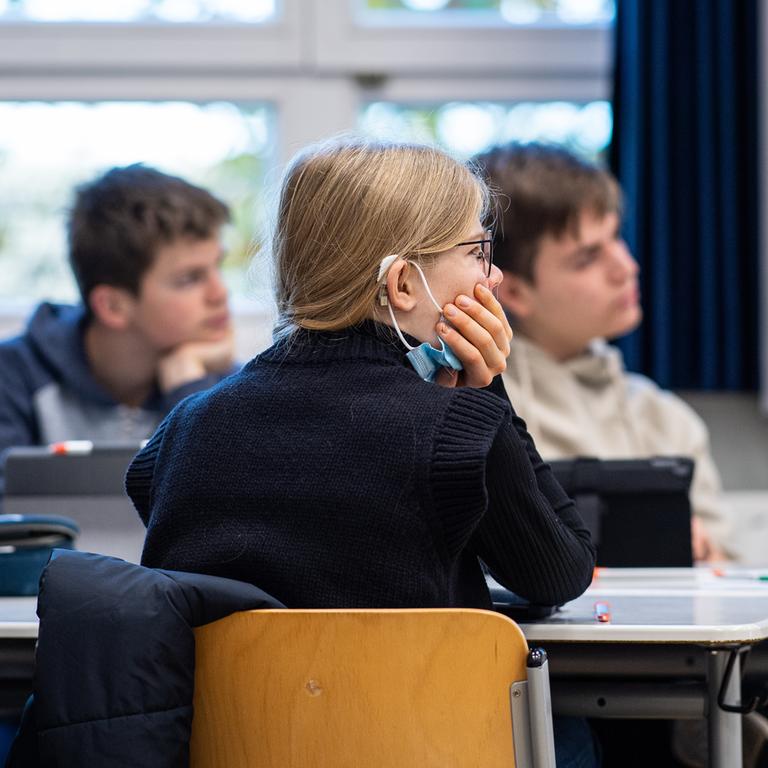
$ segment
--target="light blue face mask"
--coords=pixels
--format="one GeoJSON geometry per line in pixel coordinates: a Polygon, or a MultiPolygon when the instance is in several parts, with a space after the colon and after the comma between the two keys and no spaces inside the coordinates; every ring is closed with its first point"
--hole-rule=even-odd
{"type": "MultiPolygon", "coordinates": [[[[437,339],[440,345],[439,349],[426,342],[414,347],[407,342],[398,325],[392,306],[383,292],[380,301],[388,307],[390,318],[399,338],[409,351],[406,356],[419,376],[425,381],[433,382],[440,368],[447,368],[454,371],[459,371],[463,369],[462,363],[448,345],[441,339],[437,339]]],[[[378,276],[378,282],[385,278],[394,262],[400,257],[396,253],[382,260],[378,276]]],[[[442,309],[432,294],[425,276],[420,266],[414,262],[408,262],[418,270],[428,296],[442,317],[442,309]]]]}

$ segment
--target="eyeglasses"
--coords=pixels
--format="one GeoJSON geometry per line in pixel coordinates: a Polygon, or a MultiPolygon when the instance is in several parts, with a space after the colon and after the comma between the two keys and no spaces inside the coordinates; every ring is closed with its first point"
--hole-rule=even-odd
{"type": "Polygon", "coordinates": [[[493,236],[491,231],[486,232],[487,237],[483,239],[458,243],[457,246],[477,245],[481,246],[482,255],[487,265],[486,272],[486,277],[490,277],[493,264],[493,236]]]}

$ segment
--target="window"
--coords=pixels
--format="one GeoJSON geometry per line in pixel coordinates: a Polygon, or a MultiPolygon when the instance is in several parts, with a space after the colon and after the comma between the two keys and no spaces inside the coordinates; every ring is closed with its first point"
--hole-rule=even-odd
{"type": "Polygon", "coordinates": [[[361,115],[361,127],[366,133],[381,138],[398,137],[415,141],[436,142],[458,156],[467,157],[482,151],[494,144],[509,141],[539,141],[559,143],[591,160],[599,160],[606,149],[611,135],[612,120],[610,104],[605,101],[594,101],[584,104],[563,101],[541,102],[523,101],[513,104],[478,102],[455,102],[429,107],[377,102],[366,105],[361,115]]]}
{"type": "Polygon", "coordinates": [[[429,23],[434,23],[434,17],[441,16],[445,23],[505,23],[515,25],[545,24],[550,25],[578,25],[611,22],[615,11],[613,0],[359,0],[358,5],[358,16],[367,23],[419,23],[419,15],[424,19],[430,16],[429,23]]]}
{"type": "Polygon", "coordinates": [[[65,260],[63,223],[73,186],[114,165],[142,161],[207,186],[236,208],[226,272],[236,294],[266,293],[269,281],[265,258],[246,271],[248,242],[259,239],[262,214],[283,164],[301,145],[356,126],[374,134],[436,141],[466,157],[496,140],[534,138],[559,140],[591,156],[599,156],[609,139],[611,115],[607,104],[613,0],[110,0],[0,0],[0,209],[0,309],[16,302],[20,315],[39,297],[68,298],[76,294],[65,260]]]}
{"type": "Polygon", "coordinates": [[[610,60],[609,31],[613,15],[613,3],[609,0],[323,0],[322,10],[315,18],[317,28],[316,51],[317,62],[323,67],[385,75],[430,73],[434,76],[462,76],[479,73],[492,78],[514,75],[606,76],[610,60]]]}
{"type": "Polygon", "coordinates": [[[124,71],[136,76],[146,72],[147,81],[176,72],[190,72],[197,76],[227,70],[241,73],[256,68],[297,67],[301,59],[298,31],[301,0],[111,0],[104,2],[89,0],[0,0],[0,66],[20,77],[35,73],[60,75],[72,71],[86,78],[109,72],[124,71]]]}
{"type": "Polygon", "coordinates": [[[227,21],[246,23],[263,23],[274,18],[277,12],[277,0],[112,0],[100,3],[86,0],[0,0],[0,20],[40,22],[116,22],[120,23],[143,22],[201,23],[227,21]]]}
{"type": "MultiPolygon", "coordinates": [[[[254,245],[258,243],[263,212],[264,175],[271,162],[274,130],[271,109],[266,105],[240,105],[223,102],[200,104],[189,102],[5,102],[0,105],[0,300],[7,303],[18,297],[73,300],[77,292],[66,263],[65,220],[74,187],[112,166],[141,162],[205,186],[231,206],[234,220],[226,235],[228,252],[224,270],[236,294],[247,291],[243,279],[254,245]]],[[[266,290],[265,274],[248,288],[266,290]]]]}

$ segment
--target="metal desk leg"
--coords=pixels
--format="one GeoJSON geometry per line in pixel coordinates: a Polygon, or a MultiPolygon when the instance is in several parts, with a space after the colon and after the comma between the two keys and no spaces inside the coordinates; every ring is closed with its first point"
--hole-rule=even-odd
{"type": "MultiPolygon", "coordinates": [[[[710,651],[708,662],[708,690],[709,694],[708,727],[710,764],[710,768],[734,768],[742,765],[742,726],[740,714],[723,711],[718,704],[718,695],[729,654],[729,649],[710,651]]],[[[729,704],[739,704],[741,679],[740,666],[740,659],[736,657],[726,692],[726,699],[729,704]]]]}

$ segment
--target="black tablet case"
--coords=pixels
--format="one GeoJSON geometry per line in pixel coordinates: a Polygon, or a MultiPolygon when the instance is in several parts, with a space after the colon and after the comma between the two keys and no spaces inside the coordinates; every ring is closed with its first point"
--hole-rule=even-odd
{"type": "Polygon", "coordinates": [[[695,463],[686,457],[654,457],[649,459],[607,460],[584,458],[549,461],[555,476],[576,505],[592,535],[597,548],[597,565],[607,567],[686,567],[692,565],[690,507],[689,492],[695,463]]]}

